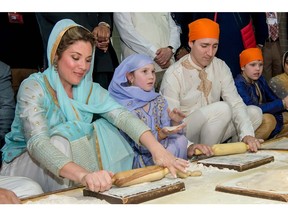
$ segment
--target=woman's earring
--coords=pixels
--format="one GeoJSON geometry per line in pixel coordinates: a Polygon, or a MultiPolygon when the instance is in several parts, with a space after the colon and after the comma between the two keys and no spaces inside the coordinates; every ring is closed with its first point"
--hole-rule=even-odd
{"type": "Polygon", "coordinates": [[[54,69],[57,74],[58,71],[58,65],[56,61],[53,62],[54,69]]]}

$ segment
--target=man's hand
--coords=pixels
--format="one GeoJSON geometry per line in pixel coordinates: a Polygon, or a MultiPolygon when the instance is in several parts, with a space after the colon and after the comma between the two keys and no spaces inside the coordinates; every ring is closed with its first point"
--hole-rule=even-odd
{"type": "Polygon", "coordinates": [[[110,38],[111,32],[109,27],[103,24],[101,24],[94,28],[93,33],[96,39],[96,47],[99,49],[103,50],[105,53],[108,49],[108,47],[110,42],[110,38]]]}
{"type": "Polygon", "coordinates": [[[252,152],[257,152],[261,145],[262,142],[263,144],[264,140],[262,139],[258,139],[252,136],[248,135],[246,136],[242,139],[242,142],[246,143],[249,147],[249,150],[252,152]]]}
{"type": "Polygon", "coordinates": [[[167,47],[165,48],[161,48],[156,51],[156,56],[154,60],[162,69],[165,69],[169,67],[170,65],[170,60],[173,55],[173,53],[171,49],[167,47]]]}

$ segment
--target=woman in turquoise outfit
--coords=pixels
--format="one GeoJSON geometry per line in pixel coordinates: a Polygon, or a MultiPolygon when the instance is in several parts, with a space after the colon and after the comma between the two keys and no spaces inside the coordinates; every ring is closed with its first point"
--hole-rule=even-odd
{"type": "Polygon", "coordinates": [[[176,170],[184,171],[189,164],[187,160],[177,159],[164,148],[154,137],[147,126],[109,96],[109,93],[98,84],[92,82],[92,76],[95,46],[95,40],[91,32],[69,19],[64,19],[55,24],[49,38],[47,52],[49,67],[42,73],[35,73],[21,83],[17,99],[17,103],[15,116],[10,133],[6,135],[3,150],[3,165],[1,171],[2,175],[12,175],[26,176],[31,178],[40,184],[45,192],[66,188],[72,185],[80,183],[93,191],[105,191],[112,187],[111,178],[114,172],[131,169],[132,165],[133,153],[130,146],[120,134],[116,127],[122,130],[138,143],[147,147],[150,151],[156,164],[167,167],[175,177],[176,170]],[[100,115],[100,119],[93,121],[93,114],[100,115]]]}

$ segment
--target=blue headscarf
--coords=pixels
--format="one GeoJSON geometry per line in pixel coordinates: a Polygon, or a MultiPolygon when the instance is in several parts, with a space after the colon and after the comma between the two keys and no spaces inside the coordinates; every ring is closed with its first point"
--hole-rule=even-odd
{"type": "Polygon", "coordinates": [[[126,108],[131,111],[144,106],[149,102],[156,98],[159,94],[154,91],[154,89],[148,92],[136,86],[129,86],[128,81],[125,74],[132,72],[149,64],[153,64],[153,60],[149,56],[141,54],[134,54],[129,56],[121,62],[121,64],[116,68],[114,73],[113,78],[109,86],[108,90],[113,98],[126,108]]]}
{"type": "Polygon", "coordinates": [[[65,32],[71,28],[76,26],[80,26],[88,31],[90,31],[85,28],[77,24],[71,19],[63,19],[56,23],[49,37],[47,49],[48,62],[49,66],[44,72],[51,86],[56,92],[58,101],[61,109],[69,121],[75,120],[87,122],[91,122],[94,113],[104,113],[112,110],[121,107],[114,99],[110,97],[108,92],[104,89],[97,83],[93,83],[92,79],[92,75],[94,63],[95,46],[93,50],[91,65],[89,70],[81,81],[77,86],[73,86],[73,99],[69,98],[63,87],[58,74],[53,63],[56,53],[59,44],[65,32]]]}

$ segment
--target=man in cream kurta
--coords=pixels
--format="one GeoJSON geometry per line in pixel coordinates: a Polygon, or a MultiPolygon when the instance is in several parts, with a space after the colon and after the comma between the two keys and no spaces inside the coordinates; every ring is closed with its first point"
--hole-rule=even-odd
{"type": "Polygon", "coordinates": [[[231,71],[225,62],[215,57],[219,41],[219,25],[208,19],[200,19],[189,24],[189,45],[191,48],[191,52],[169,67],[165,74],[161,85],[160,92],[164,95],[168,102],[170,109],[179,108],[187,117],[186,137],[192,142],[210,144],[222,143],[232,137],[232,141],[242,141],[249,145],[250,151],[257,151],[260,145],[261,140],[254,138],[254,130],[258,128],[262,120],[262,112],[258,107],[252,106],[247,107],[238,93],[235,86],[231,71]]]}
{"type": "Polygon", "coordinates": [[[170,13],[139,13],[141,12],[133,13],[120,13],[116,12],[118,13],[114,13],[114,22],[120,35],[121,43],[121,58],[122,60],[132,54],[138,53],[139,54],[145,54],[151,57],[155,61],[156,80],[155,87],[161,82],[163,75],[165,71],[171,64],[175,62],[174,56],[175,50],[179,49],[180,43],[180,31],[175,22],[172,18],[170,13]]]}

